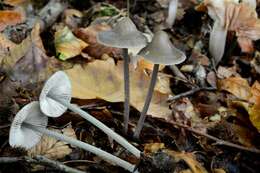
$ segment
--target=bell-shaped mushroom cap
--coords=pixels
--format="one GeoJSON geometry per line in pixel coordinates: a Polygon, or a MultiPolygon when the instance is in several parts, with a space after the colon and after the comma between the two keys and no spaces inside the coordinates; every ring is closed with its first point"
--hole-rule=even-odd
{"type": "Polygon", "coordinates": [[[71,85],[70,81],[68,77],[65,72],[59,71],[58,71],[49,78],[46,82],[42,90],[39,98],[41,111],[45,114],[50,117],[58,117],[62,115],[67,109],[67,108],[57,101],[55,100],[61,100],[69,103],[71,99],[71,85]]]}
{"type": "Polygon", "coordinates": [[[143,57],[147,60],[155,64],[159,64],[170,65],[179,64],[183,62],[186,58],[186,56],[183,52],[178,49],[174,47],[169,38],[167,34],[163,31],[159,31],[157,32],[156,32],[153,38],[152,42],[151,42],[144,48],[139,52],[139,55],[143,57]]]}
{"type": "Polygon", "coordinates": [[[123,48],[132,48],[144,46],[147,44],[147,40],[145,36],[139,31],[137,29],[135,25],[131,20],[130,18],[126,17],[125,17],[117,23],[113,29],[109,31],[106,31],[98,33],[97,37],[97,41],[102,44],[110,47],[123,48]]]}
{"type": "Polygon", "coordinates": [[[24,127],[24,123],[30,124],[35,126],[40,127],[46,128],[48,121],[48,117],[43,114],[40,110],[39,102],[34,101],[28,104],[19,111],[16,115],[11,125],[11,126],[9,134],[9,144],[13,147],[21,147],[27,149],[31,148],[37,144],[40,140],[42,135],[41,133],[28,128],[24,127]]]}

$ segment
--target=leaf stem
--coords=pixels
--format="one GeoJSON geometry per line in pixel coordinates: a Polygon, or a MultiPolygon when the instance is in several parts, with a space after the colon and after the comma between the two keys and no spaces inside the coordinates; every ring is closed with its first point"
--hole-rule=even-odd
{"type": "Polygon", "coordinates": [[[134,133],[134,138],[139,139],[140,133],[142,129],[146,116],[146,114],[149,108],[150,103],[152,98],[153,92],[156,82],[159,69],[159,64],[154,64],[153,71],[152,70],[152,75],[148,91],[145,102],[143,109],[141,113],[141,115],[138,122],[136,129],[134,133]]]}

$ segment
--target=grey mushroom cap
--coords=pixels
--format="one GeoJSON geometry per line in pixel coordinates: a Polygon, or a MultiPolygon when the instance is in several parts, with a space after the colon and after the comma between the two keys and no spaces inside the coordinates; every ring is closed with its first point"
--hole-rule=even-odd
{"type": "Polygon", "coordinates": [[[21,109],[16,115],[11,125],[10,131],[9,134],[9,144],[13,147],[21,147],[27,149],[29,149],[36,145],[40,140],[42,135],[41,133],[25,127],[24,126],[25,123],[34,125],[40,127],[46,128],[48,121],[48,117],[43,114],[40,110],[39,102],[35,101],[30,103],[21,109]]]}
{"type": "Polygon", "coordinates": [[[170,65],[179,64],[186,60],[186,55],[180,50],[174,47],[169,38],[166,32],[162,31],[159,31],[155,33],[155,34],[152,41],[144,48],[138,53],[138,55],[143,57],[147,60],[155,64],[159,64],[170,65]]]}
{"type": "Polygon", "coordinates": [[[147,38],[139,31],[137,29],[135,25],[131,20],[130,18],[126,17],[125,17],[117,23],[113,29],[109,31],[99,32],[97,36],[97,41],[102,44],[106,46],[120,48],[129,48],[144,47],[147,43],[147,38]]]}
{"type": "Polygon", "coordinates": [[[59,71],[55,73],[46,81],[46,82],[42,90],[39,98],[41,111],[45,114],[50,117],[58,117],[62,115],[62,114],[68,109],[56,100],[61,100],[70,103],[71,99],[71,84],[69,79],[65,72],[59,71]]]}

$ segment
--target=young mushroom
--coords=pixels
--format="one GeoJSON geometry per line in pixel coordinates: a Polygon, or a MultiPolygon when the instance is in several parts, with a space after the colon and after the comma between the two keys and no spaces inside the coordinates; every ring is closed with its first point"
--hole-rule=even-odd
{"type": "Polygon", "coordinates": [[[159,66],[159,64],[167,65],[171,65],[178,64],[182,63],[186,58],[185,54],[181,51],[173,46],[167,34],[163,31],[159,31],[155,33],[155,34],[152,41],[144,48],[138,54],[150,62],[154,63],[151,80],[144,106],[135,131],[134,133],[134,137],[138,139],[144,123],[147,111],[148,111],[150,103],[152,98],[153,92],[156,82],[159,66]]]}
{"type": "Polygon", "coordinates": [[[87,151],[95,154],[100,157],[117,165],[127,170],[132,172],[135,170],[135,166],[117,157],[98,148],[75,139],[53,131],[46,129],[48,120],[47,116],[42,113],[40,109],[39,102],[34,101],[30,103],[21,109],[16,115],[11,125],[9,136],[9,144],[13,147],[21,147],[27,149],[29,149],[36,145],[40,140],[42,135],[45,135],[78,147],[87,151]]]}
{"type": "Polygon", "coordinates": [[[125,17],[117,23],[113,29],[109,31],[106,31],[98,33],[97,37],[97,41],[102,44],[106,46],[120,48],[122,48],[123,53],[124,65],[124,87],[125,85],[124,91],[125,95],[124,108],[124,132],[127,133],[128,129],[129,114],[130,110],[130,106],[129,101],[130,103],[129,74],[129,61],[130,61],[128,53],[128,49],[130,48],[134,48],[143,47],[147,44],[147,40],[145,36],[139,31],[138,31],[136,27],[129,17],[125,17]]]}
{"type": "Polygon", "coordinates": [[[97,127],[109,136],[120,144],[130,152],[134,155],[139,158],[140,156],[140,151],[135,147],[128,142],[128,141],[101,122],[86,112],[80,109],[78,106],[70,104],[71,96],[71,85],[70,81],[68,77],[64,72],[60,71],[52,75],[46,82],[43,88],[39,98],[41,111],[46,115],[52,117],[57,117],[59,116],[66,111],[67,108],[76,113],[97,127]]]}

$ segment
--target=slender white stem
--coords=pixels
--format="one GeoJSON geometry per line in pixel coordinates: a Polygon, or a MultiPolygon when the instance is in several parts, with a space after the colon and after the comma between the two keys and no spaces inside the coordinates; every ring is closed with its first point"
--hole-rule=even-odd
{"type": "Polygon", "coordinates": [[[72,111],[78,114],[85,119],[97,127],[109,136],[120,144],[130,152],[138,158],[140,158],[140,154],[141,152],[135,147],[131,144],[125,139],[121,136],[119,135],[111,129],[101,122],[89,114],[78,107],[78,106],[70,104],[63,100],[59,100],[54,97],[48,96],[50,97],[63,105],[72,111]]]}
{"type": "Polygon", "coordinates": [[[100,157],[121,167],[129,171],[133,172],[135,168],[135,165],[130,164],[130,163],[123,160],[117,157],[98,148],[80,141],[75,139],[61,134],[47,129],[42,127],[36,126],[29,124],[24,123],[23,126],[23,127],[31,129],[37,131],[41,133],[59,140],[62,141],[66,142],[70,144],[78,147],[87,151],[95,154],[100,157]]]}
{"type": "Polygon", "coordinates": [[[143,109],[141,113],[141,115],[138,122],[136,129],[134,133],[134,137],[137,139],[139,138],[141,130],[142,130],[143,126],[146,116],[146,114],[149,108],[150,103],[152,98],[153,92],[156,82],[158,72],[159,68],[159,64],[154,64],[153,71],[152,70],[152,75],[148,91],[145,102],[143,109]]]}

